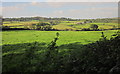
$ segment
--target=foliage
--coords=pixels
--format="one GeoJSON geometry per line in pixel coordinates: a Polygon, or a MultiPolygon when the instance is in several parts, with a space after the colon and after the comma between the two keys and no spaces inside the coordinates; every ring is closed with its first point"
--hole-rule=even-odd
{"type": "Polygon", "coordinates": [[[2,29],[9,29],[11,27],[6,26],[2,26],[1,25],[2,29]]]}
{"type": "Polygon", "coordinates": [[[49,23],[52,25],[56,25],[60,23],[61,22],[57,20],[55,21],[50,21],[49,23]]]}
{"type": "Polygon", "coordinates": [[[35,25],[37,30],[48,31],[52,29],[51,25],[47,23],[41,22],[43,23],[39,23],[35,25]]]}
{"type": "Polygon", "coordinates": [[[91,24],[90,28],[93,28],[91,29],[95,31],[98,30],[98,25],[94,24],[91,24]]]}

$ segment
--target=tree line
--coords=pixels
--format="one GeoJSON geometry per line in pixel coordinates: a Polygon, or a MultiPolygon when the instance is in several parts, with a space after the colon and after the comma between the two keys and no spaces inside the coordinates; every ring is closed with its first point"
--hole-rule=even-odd
{"type": "Polygon", "coordinates": [[[97,22],[102,23],[118,23],[118,18],[105,18],[91,19],[75,19],[62,17],[58,18],[44,17],[36,16],[38,17],[26,17],[12,18],[5,18],[0,17],[1,18],[2,18],[3,23],[5,21],[12,21],[10,22],[15,21],[19,21],[17,22],[24,21],[30,21],[34,20],[39,21],[49,21],[53,20],[64,21],[74,21],[87,20],[91,21],[95,23],[99,23],[97,22]]]}
{"type": "Polygon", "coordinates": [[[60,18],[55,18],[47,17],[49,18],[45,17],[21,17],[19,18],[4,18],[2,19],[3,23],[5,21],[33,21],[31,20],[44,21],[54,20],[65,21],[79,21],[81,19],[75,19],[62,17],[60,18]]]}

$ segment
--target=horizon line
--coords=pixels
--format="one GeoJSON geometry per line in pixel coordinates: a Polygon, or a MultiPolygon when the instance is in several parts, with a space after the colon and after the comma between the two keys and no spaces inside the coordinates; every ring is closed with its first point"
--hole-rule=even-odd
{"type": "Polygon", "coordinates": [[[50,18],[64,18],[77,19],[99,19],[112,18],[120,18],[120,17],[102,17],[100,18],[101,17],[96,18],[98,17],[94,18],[78,18],[66,17],[53,17],[41,16],[26,16],[14,17],[6,17],[2,16],[2,18],[24,18],[37,17],[50,18]]]}

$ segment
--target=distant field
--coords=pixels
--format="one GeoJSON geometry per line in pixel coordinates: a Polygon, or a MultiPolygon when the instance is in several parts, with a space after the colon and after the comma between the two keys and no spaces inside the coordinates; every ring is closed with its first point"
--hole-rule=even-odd
{"type": "Polygon", "coordinates": [[[115,27],[118,28],[118,23],[88,23],[89,24],[77,25],[73,25],[77,28],[90,28],[90,26],[91,24],[95,24],[98,25],[98,29],[110,29],[115,27]]]}
{"type": "Polygon", "coordinates": [[[4,27],[5,26],[9,26],[11,28],[24,28],[24,25],[30,25],[32,23],[39,23],[35,21],[31,21],[21,22],[13,21],[15,22],[3,22],[4,27]]]}
{"type": "Polygon", "coordinates": [[[63,30],[67,29],[71,29],[75,30],[85,28],[90,28],[91,24],[95,24],[98,25],[98,29],[107,29],[118,28],[118,23],[92,23],[78,24],[75,23],[79,22],[84,22],[82,21],[68,21],[70,22],[66,21],[64,22],[63,22],[57,25],[54,25],[53,28],[63,30]]]}
{"type": "Polygon", "coordinates": [[[60,36],[58,41],[57,42],[58,45],[73,43],[77,42],[81,42],[81,44],[86,44],[96,41],[100,38],[101,34],[101,32],[105,32],[103,33],[109,38],[111,38],[109,37],[117,31],[117,30],[100,31],[39,31],[30,30],[26,31],[3,31],[2,34],[2,42],[3,46],[5,44],[12,44],[23,43],[36,42],[34,41],[49,43],[53,40],[57,32],[59,32],[60,36]]]}
{"type": "MultiPolygon", "coordinates": [[[[94,24],[98,25],[98,29],[102,29],[100,30],[105,29],[119,28],[118,27],[118,23],[91,23],[79,24],[75,24],[77,23],[84,22],[82,21],[61,21],[59,24],[55,25],[52,26],[52,28],[60,30],[68,30],[66,29],[73,30],[80,30],[84,28],[90,28],[90,25],[93,24],[94,24]]],[[[29,25],[33,23],[35,24],[39,22],[37,21],[33,21],[19,22],[15,21],[13,22],[3,22],[3,25],[6,26],[10,26],[12,28],[24,28],[24,25],[29,25]]],[[[47,23],[49,23],[48,21],[47,23]]]]}
{"type": "Polygon", "coordinates": [[[57,24],[59,25],[54,25],[53,28],[60,30],[64,30],[69,29],[76,30],[76,28],[71,27],[65,24],[57,24]]]}

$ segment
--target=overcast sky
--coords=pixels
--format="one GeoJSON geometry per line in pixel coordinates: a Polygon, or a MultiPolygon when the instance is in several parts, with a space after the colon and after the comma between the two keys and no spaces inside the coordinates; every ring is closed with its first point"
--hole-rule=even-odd
{"type": "MultiPolygon", "coordinates": [[[[93,1],[93,2],[89,2],[86,0],[83,1],[85,2],[64,2],[63,1],[63,0],[37,0],[39,1],[35,0],[24,0],[24,2],[22,2],[22,0],[18,2],[18,0],[5,0],[3,1],[2,2],[2,16],[5,17],[19,17],[32,16],[36,16],[53,17],[60,17],[77,18],[105,18],[114,17],[118,17],[118,3],[117,1],[119,0],[109,0],[110,1],[108,2],[94,2],[95,1],[99,1],[97,0],[90,0],[93,1]],[[58,2],[55,2],[56,1],[58,1],[58,2]],[[59,2],[60,1],[62,1],[62,2],[59,2]],[[53,1],[54,1],[53,3],[52,1],[53,1]],[[113,1],[115,2],[112,2],[113,1]]],[[[68,1],[72,1],[74,0],[70,0],[68,1]]],[[[75,0],[73,1],[77,1],[79,0],[75,0]]],[[[108,0],[104,0],[104,1],[108,1],[108,0]]],[[[65,0],[67,1],[69,0],[65,0]]],[[[80,0],[82,1],[84,0],[80,0]]]]}
{"type": "Polygon", "coordinates": [[[39,2],[116,2],[120,1],[120,0],[0,0],[3,2],[34,2],[32,1],[36,2],[34,1],[39,2]]]}

